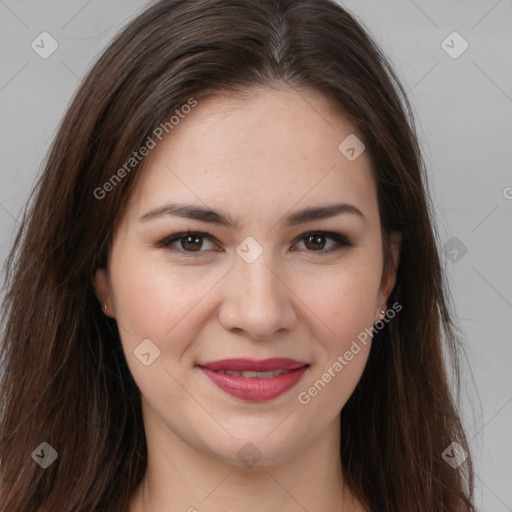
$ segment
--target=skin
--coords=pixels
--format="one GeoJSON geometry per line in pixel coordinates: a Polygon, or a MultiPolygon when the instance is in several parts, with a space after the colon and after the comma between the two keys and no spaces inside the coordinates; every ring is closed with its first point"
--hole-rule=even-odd
{"type": "MultiPolygon", "coordinates": [[[[352,163],[337,149],[341,141],[357,131],[333,105],[317,93],[255,88],[244,98],[227,93],[201,98],[196,106],[150,154],[113,239],[107,268],[97,270],[94,283],[99,301],[107,306],[106,314],[117,320],[128,365],[140,389],[148,448],[148,472],[132,499],[130,512],[209,511],[365,511],[344,483],[339,456],[340,431],[339,413],[361,378],[372,340],[305,405],[298,402],[298,394],[309,389],[350,347],[359,334],[379,320],[395,281],[396,271],[384,272],[379,210],[370,159],[365,152],[352,163]],[[311,364],[298,385],[269,402],[251,402],[230,396],[212,384],[196,363],[235,357],[253,358],[288,357],[311,364]],[[167,215],[141,220],[142,215],[169,202],[206,206],[230,215],[239,225],[233,228],[167,215]],[[359,208],[365,218],[349,213],[287,227],[282,218],[301,209],[344,202],[359,208]],[[306,233],[321,230],[342,234],[355,245],[321,256],[322,251],[338,245],[329,236],[313,242],[299,238],[306,233]],[[190,231],[208,232],[213,237],[172,244],[176,253],[158,243],[170,235],[190,231]],[[146,367],[133,353],[143,339],[150,339],[160,350],[159,357],[146,367]],[[264,252],[249,264],[235,250],[247,236],[254,237],[264,252]],[[263,457],[252,467],[245,466],[236,454],[249,441],[263,457]]],[[[393,263],[398,266],[400,238],[395,234],[392,247],[393,263]]]]}

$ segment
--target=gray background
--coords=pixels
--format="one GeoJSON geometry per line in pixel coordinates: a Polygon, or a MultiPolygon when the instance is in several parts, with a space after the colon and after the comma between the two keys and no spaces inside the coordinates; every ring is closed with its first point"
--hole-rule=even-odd
{"type": "MultiPolygon", "coordinates": [[[[349,0],[342,3],[365,24],[390,59],[409,93],[416,113],[419,135],[428,168],[442,246],[447,245],[444,260],[451,284],[458,322],[465,334],[467,359],[464,376],[467,390],[463,411],[477,462],[476,496],[480,510],[492,512],[512,511],[512,444],[511,440],[512,410],[512,346],[511,342],[512,322],[512,239],[510,226],[512,208],[512,0],[390,0],[349,0]],[[458,54],[463,47],[461,40],[448,36],[456,30],[469,44],[468,50],[454,59],[444,49],[458,54]]],[[[141,0],[68,0],[0,0],[0,107],[1,111],[0,238],[0,259],[5,260],[20,214],[61,117],[87,68],[123,24],[149,3],[141,0]],[[30,45],[43,31],[48,31],[60,47],[49,57],[43,60],[30,45]]]]}

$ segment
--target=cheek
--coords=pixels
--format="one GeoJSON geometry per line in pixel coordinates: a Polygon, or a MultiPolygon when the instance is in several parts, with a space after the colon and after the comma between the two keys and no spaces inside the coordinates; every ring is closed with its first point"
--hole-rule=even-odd
{"type": "Polygon", "coordinates": [[[126,350],[133,350],[144,339],[149,338],[165,352],[172,351],[174,355],[181,353],[186,346],[187,340],[194,334],[190,329],[200,329],[200,320],[193,321],[194,313],[199,311],[210,290],[222,279],[223,273],[215,269],[206,269],[199,266],[169,265],[148,254],[144,254],[134,257],[114,258],[111,272],[113,287],[115,291],[114,301],[117,321],[120,327],[122,340],[126,350]],[[173,339],[172,344],[163,340],[173,339]]]}
{"type": "Polygon", "coordinates": [[[207,272],[201,271],[198,267],[178,268],[158,262],[144,254],[138,258],[120,258],[112,268],[111,275],[115,295],[114,299],[116,320],[119,327],[121,341],[129,369],[143,395],[155,409],[170,407],[181,408],[187,396],[178,383],[186,381],[187,364],[182,364],[182,358],[192,340],[197,338],[202,327],[205,297],[221,276],[215,270],[207,272]],[[150,352],[147,367],[142,355],[150,352]]]}
{"type": "Polygon", "coordinates": [[[380,280],[380,269],[377,258],[365,261],[361,258],[358,263],[320,274],[304,279],[302,291],[297,292],[307,298],[306,303],[312,314],[319,318],[319,328],[314,335],[316,347],[316,364],[311,374],[299,391],[298,402],[317,412],[329,411],[333,418],[344,405],[354,390],[365,368],[371,346],[371,335],[380,280]]]}
{"type": "Polygon", "coordinates": [[[311,311],[323,324],[325,333],[322,338],[327,340],[330,345],[339,346],[355,336],[365,328],[373,324],[381,274],[378,258],[366,258],[362,255],[353,258],[345,265],[323,269],[322,272],[306,273],[296,282],[294,289],[311,311]]]}

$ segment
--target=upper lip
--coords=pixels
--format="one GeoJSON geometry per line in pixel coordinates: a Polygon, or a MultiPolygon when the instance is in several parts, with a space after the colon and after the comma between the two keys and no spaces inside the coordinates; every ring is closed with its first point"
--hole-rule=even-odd
{"type": "Polygon", "coordinates": [[[293,370],[309,365],[307,363],[288,358],[273,358],[262,360],[258,360],[246,358],[234,358],[201,363],[197,363],[198,366],[207,368],[214,371],[222,370],[225,371],[255,371],[262,372],[282,369],[289,370],[293,370]]]}

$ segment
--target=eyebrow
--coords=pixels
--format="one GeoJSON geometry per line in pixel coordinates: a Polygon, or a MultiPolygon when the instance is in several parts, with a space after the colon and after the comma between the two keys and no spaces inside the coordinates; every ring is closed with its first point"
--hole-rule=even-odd
{"type": "MultiPolygon", "coordinates": [[[[140,217],[139,221],[143,222],[157,217],[166,216],[175,216],[223,226],[230,228],[236,228],[238,225],[230,215],[203,206],[169,203],[149,211],[140,217]]],[[[367,220],[359,208],[347,203],[340,203],[323,206],[311,207],[290,214],[283,219],[285,226],[290,227],[311,221],[325,219],[344,214],[353,214],[366,221],[367,220]]]]}

